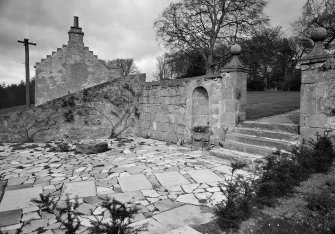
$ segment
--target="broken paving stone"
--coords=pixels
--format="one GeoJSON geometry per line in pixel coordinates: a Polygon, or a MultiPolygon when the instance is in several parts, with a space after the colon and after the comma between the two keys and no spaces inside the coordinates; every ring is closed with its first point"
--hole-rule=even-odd
{"type": "Polygon", "coordinates": [[[141,190],[141,191],[145,197],[147,197],[156,198],[160,196],[160,194],[159,194],[154,190],[141,190]]]}
{"type": "Polygon", "coordinates": [[[206,169],[202,169],[200,170],[196,170],[188,171],[188,174],[198,183],[205,183],[212,182],[223,181],[223,179],[211,171],[212,170],[206,169]]]}
{"type": "Polygon", "coordinates": [[[102,187],[97,187],[97,195],[102,195],[110,193],[114,193],[114,190],[110,188],[102,187]]]}
{"type": "Polygon", "coordinates": [[[213,206],[223,201],[226,201],[227,199],[225,195],[224,195],[220,192],[215,192],[210,198],[210,204],[213,206]]]}
{"type": "Polygon", "coordinates": [[[178,202],[189,204],[197,205],[201,205],[200,204],[197,198],[192,194],[188,194],[184,195],[180,195],[176,200],[178,202]]]}
{"type": "Polygon", "coordinates": [[[37,219],[39,220],[34,220],[27,222],[24,226],[23,224],[22,233],[31,233],[39,228],[47,226],[48,220],[44,219],[37,219]]]}
{"type": "Polygon", "coordinates": [[[10,233],[17,233],[16,230],[21,228],[23,224],[24,223],[19,223],[17,224],[11,225],[3,227],[0,227],[0,231],[7,233],[7,232],[10,233]]]}
{"type": "Polygon", "coordinates": [[[22,177],[13,177],[8,179],[7,186],[16,185],[22,184],[22,183],[28,179],[28,177],[26,176],[22,177]]]}
{"type": "Polygon", "coordinates": [[[162,186],[166,187],[179,185],[188,184],[191,183],[182,175],[178,172],[176,171],[172,171],[170,172],[156,173],[154,174],[162,186]]]}
{"type": "Polygon", "coordinates": [[[84,203],[80,205],[77,209],[78,212],[85,215],[89,215],[91,214],[91,210],[92,212],[96,207],[97,206],[90,204],[84,203]]]}
{"type": "Polygon", "coordinates": [[[22,212],[21,208],[16,210],[12,210],[8,211],[0,212],[0,227],[13,225],[19,223],[20,223],[22,212]]]}
{"type": "Polygon", "coordinates": [[[33,188],[28,188],[17,190],[15,190],[5,191],[2,201],[0,205],[0,212],[3,211],[13,210],[16,209],[20,209],[34,205],[31,201],[33,199],[39,199],[39,194],[43,193],[42,192],[42,187],[31,187],[33,188]]]}
{"type": "MultiPolygon", "coordinates": [[[[162,200],[158,201],[153,204],[160,212],[164,212],[164,211],[173,209],[178,207],[184,204],[178,202],[174,202],[169,199],[165,199],[167,200],[162,200]]],[[[152,211],[154,210],[148,209],[152,211]]]]}
{"type": "Polygon", "coordinates": [[[178,228],[168,232],[167,234],[201,234],[201,233],[188,226],[184,226],[179,228],[178,228]]]}
{"type": "Polygon", "coordinates": [[[213,215],[209,210],[202,206],[187,205],[183,205],[183,206],[164,212],[153,216],[154,219],[163,224],[168,228],[166,229],[175,229],[185,225],[191,225],[198,224],[196,225],[207,223],[211,221],[213,217],[213,215]]]}
{"type": "Polygon", "coordinates": [[[153,187],[146,177],[142,174],[137,174],[139,175],[135,175],[120,177],[118,179],[119,183],[121,187],[122,191],[126,192],[131,191],[141,190],[150,189],[153,187]]]}
{"type": "Polygon", "coordinates": [[[100,197],[109,197],[111,199],[115,198],[114,199],[119,201],[120,202],[124,203],[137,201],[145,199],[141,191],[131,191],[129,192],[121,193],[107,194],[100,197]]]}
{"type": "Polygon", "coordinates": [[[193,191],[194,190],[198,188],[199,186],[199,184],[190,184],[186,185],[183,185],[181,186],[185,193],[192,193],[193,191]]]}
{"type": "Polygon", "coordinates": [[[93,205],[98,204],[102,201],[101,200],[99,197],[95,196],[90,196],[86,197],[83,197],[83,200],[87,203],[93,205]]]}
{"type": "MultiPolygon", "coordinates": [[[[163,234],[167,232],[168,230],[165,226],[155,220],[151,218],[147,218],[140,221],[130,224],[131,227],[143,227],[143,224],[145,228],[146,226],[146,231],[147,233],[158,234],[163,234]]],[[[148,216],[150,215],[148,214],[147,214],[148,216]]]]}
{"type": "Polygon", "coordinates": [[[79,182],[65,183],[64,186],[62,193],[61,200],[65,200],[67,196],[68,195],[70,199],[78,197],[84,197],[95,196],[97,195],[95,181],[83,181],[79,182]]]}
{"type": "Polygon", "coordinates": [[[41,218],[39,214],[36,212],[33,212],[29,213],[23,214],[22,220],[21,221],[23,222],[32,220],[39,219],[41,218]]]}

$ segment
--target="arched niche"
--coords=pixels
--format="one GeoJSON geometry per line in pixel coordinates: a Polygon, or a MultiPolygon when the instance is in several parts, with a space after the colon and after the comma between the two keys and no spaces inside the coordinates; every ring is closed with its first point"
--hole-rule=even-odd
{"type": "Polygon", "coordinates": [[[209,98],[207,90],[204,87],[200,86],[194,89],[192,96],[192,127],[199,126],[207,126],[209,122],[209,98]]]}

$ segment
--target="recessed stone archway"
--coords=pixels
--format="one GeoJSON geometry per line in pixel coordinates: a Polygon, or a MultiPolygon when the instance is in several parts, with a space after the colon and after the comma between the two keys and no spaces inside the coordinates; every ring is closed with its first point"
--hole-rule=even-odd
{"type": "Polygon", "coordinates": [[[209,116],[209,112],[210,114],[209,107],[209,96],[207,91],[204,87],[200,86],[199,86],[194,89],[192,96],[192,127],[199,126],[206,126],[210,123],[209,116]]]}

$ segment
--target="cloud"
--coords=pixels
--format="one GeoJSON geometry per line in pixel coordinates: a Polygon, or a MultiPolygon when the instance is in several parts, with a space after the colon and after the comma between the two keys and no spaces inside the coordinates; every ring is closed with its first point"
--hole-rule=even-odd
{"type": "MultiPolygon", "coordinates": [[[[35,75],[33,65],[69,41],[67,33],[73,23],[73,16],[79,16],[79,23],[85,33],[84,40],[86,46],[102,59],[129,58],[134,58],[141,71],[147,73],[147,78],[150,80],[155,69],[155,58],[162,52],[157,43],[153,26],[153,22],[168,5],[173,0],[65,0],[0,0],[0,83],[18,83],[24,76],[24,50],[22,44],[17,43],[18,39],[28,38],[38,44],[30,48],[30,54],[31,76],[35,75]]],[[[266,11],[271,17],[274,23],[289,27],[288,22],[292,21],[300,15],[303,0],[271,0],[266,11]]]]}

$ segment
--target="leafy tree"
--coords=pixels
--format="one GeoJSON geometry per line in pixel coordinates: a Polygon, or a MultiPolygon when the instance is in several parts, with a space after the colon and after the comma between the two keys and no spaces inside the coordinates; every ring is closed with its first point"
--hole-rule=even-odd
{"type": "Polygon", "coordinates": [[[129,59],[122,59],[119,58],[109,61],[106,62],[107,67],[115,68],[119,68],[122,76],[134,75],[139,73],[139,70],[137,66],[135,65],[134,61],[135,60],[131,58],[129,59]]]}
{"type": "MultiPolygon", "coordinates": [[[[15,106],[25,105],[26,101],[26,99],[25,95],[26,89],[25,82],[22,80],[17,84],[6,85],[5,83],[1,84],[0,85],[0,109],[15,106]]],[[[35,94],[34,96],[35,90],[35,79],[33,78],[30,82],[30,101],[33,105],[35,102],[35,94]]]]}
{"type": "Polygon", "coordinates": [[[299,89],[299,80],[294,86],[295,79],[300,79],[299,74],[296,70],[296,66],[303,52],[300,47],[297,38],[286,38],[283,34],[280,27],[270,28],[272,27],[267,27],[253,33],[252,37],[244,40],[240,42],[243,48],[244,48],[241,56],[244,63],[249,69],[250,74],[249,87],[258,90],[273,88],[299,89]],[[251,87],[256,85],[261,87],[251,87]]]}
{"type": "Polygon", "coordinates": [[[324,43],[325,47],[329,49],[334,47],[335,43],[335,0],[307,0],[303,8],[302,15],[297,21],[293,23],[293,26],[298,35],[304,38],[309,38],[312,30],[317,27],[323,27],[327,29],[328,35],[324,43]]]}
{"type": "Polygon", "coordinates": [[[196,51],[201,54],[206,63],[206,72],[208,73],[212,71],[213,60],[216,48],[220,45],[235,42],[237,38],[249,35],[254,28],[266,22],[268,18],[264,15],[263,10],[266,4],[265,0],[251,0],[247,1],[241,0],[186,0],[170,4],[163,12],[159,18],[155,20],[154,25],[157,37],[171,52],[181,51],[185,53],[192,51],[196,51]]]}

